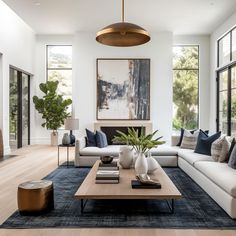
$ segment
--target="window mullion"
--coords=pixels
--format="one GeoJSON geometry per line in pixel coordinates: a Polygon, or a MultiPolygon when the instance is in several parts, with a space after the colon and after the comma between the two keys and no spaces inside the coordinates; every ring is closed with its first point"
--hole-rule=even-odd
{"type": "Polygon", "coordinates": [[[228,68],[228,102],[227,106],[228,104],[227,108],[228,112],[227,111],[228,115],[227,113],[228,130],[228,134],[230,137],[231,133],[231,112],[232,114],[231,109],[231,97],[232,99],[231,93],[232,95],[231,90],[231,68],[228,68]]]}

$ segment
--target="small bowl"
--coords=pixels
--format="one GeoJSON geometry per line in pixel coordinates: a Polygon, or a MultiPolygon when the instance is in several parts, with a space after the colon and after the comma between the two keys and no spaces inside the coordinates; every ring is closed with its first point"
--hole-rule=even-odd
{"type": "Polygon", "coordinates": [[[113,161],[113,157],[111,156],[101,156],[100,159],[101,160],[103,164],[109,164],[113,161]]]}

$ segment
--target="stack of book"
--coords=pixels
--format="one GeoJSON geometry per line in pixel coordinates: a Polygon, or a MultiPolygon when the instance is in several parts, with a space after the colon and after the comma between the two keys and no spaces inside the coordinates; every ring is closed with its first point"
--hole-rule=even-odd
{"type": "Polygon", "coordinates": [[[98,170],[119,170],[119,167],[116,161],[114,161],[108,164],[105,164],[101,162],[99,164],[98,170]]]}
{"type": "Polygon", "coordinates": [[[117,166],[117,162],[113,162],[115,163],[106,164],[100,163],[97,171],[96,178],[96,183],[100,183],[98,184],[105,183],[119,183],[119,167],[117,166]]]}

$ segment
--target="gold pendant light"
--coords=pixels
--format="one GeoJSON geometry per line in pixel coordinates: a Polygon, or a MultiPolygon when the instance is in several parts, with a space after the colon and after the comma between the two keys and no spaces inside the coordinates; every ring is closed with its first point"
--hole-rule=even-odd
{"type": "Polygon", "coordinates": [[[117,23],[107,26],[98,32],[95,40],[102,44],[111,46],[126,47],[135,46],[147,43],[150,39],[150,35],[149,34],[146,30],[139,26],[135,24],[124,22],[124,0],[122,0],[122,22],[117,23]]]}

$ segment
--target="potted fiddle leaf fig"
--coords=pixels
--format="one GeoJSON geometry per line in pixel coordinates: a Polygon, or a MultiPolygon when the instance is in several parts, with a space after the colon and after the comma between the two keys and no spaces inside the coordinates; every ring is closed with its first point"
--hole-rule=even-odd
{"type": "Polygon", "coordinates": [[[71,99],[63,99],[62,95],[58,95],[57,90],[59,81],[48,81],[45,83],[41,83],[39,86],[40,89],[44,94],[42,98],[37,97],[39,96],[34,96],[33,99],[33,103],[35,104],[35,108],[41,115],[42,113],[42,117],[44,120],[44,124],[43,122],[42,127],[52,130],[51,137],[51,145],[54,145],[53,146],[58,144],[58,134],[57,130],[64,124],[65,119],[69,117],[69,113],[67,111],[69,105],[73,103],[71,99]]]}
{"type": "Polygon", "coordinates": [[[136,152],[138,155],[138,157],[135,163],[135,170],[137,175],[143,174],[147,174],[148,171],[152,169],[152,170],[156,169],[158,164],[157,163],[152,157],[149,157],[146,161],[145,154],[147,153],[153,148],[165,143],[165,141],[161,141],[159,140],[163,137],[155,137],[155,136],[158,131],[159,130],[157,130],[150,134],[145,135],[144,128],[143,126],[141,129],[140,135],[138,131],[133,128],[128,128],[128,134],[126,134],[120,131],[116,132],[120,135],[119,136],[115,136],[114,140],[122,143],[132,147],[136,152]]]}

